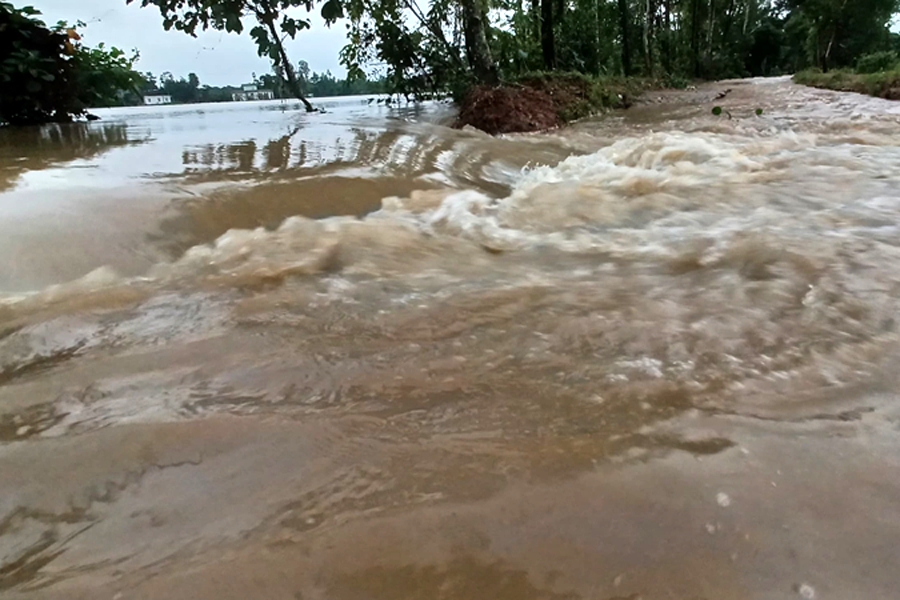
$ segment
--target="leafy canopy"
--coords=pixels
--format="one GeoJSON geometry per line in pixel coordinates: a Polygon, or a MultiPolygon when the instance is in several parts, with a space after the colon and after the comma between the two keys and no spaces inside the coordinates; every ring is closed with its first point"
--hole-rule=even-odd
{"type": "Polygon", "coordinates": [[[133,68],[139,55],[128,56],[120,49],[99,44],[96,48],[90,48],[83,44],[78,30],[83,24],[70,27],[63,21],[50,28],[38,18],[41,12],[29,6],[18,9],[9,3],[0,1],[0,80],[3,92],[0,96],[0,123],[21,124],[68,121],[85,113],[88,107],[120,104],[125,93],[136,89],[143,78],[133,68]]]}

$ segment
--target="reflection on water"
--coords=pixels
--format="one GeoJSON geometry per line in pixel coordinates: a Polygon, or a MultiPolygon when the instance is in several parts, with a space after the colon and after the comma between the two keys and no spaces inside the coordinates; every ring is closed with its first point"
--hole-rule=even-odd
{"type": "Polygon", "coordinates": [[[495,138],[441,126],[445,108],[430,104],[417,113],[346,100],[312,116],[273,103],[110,110],[105,118],[142,143],[20,174],[16,187],[0,195],[0,269],[0,468],[0,589],[13,599],[330,599],[623,599],[892,598],[896,595],[895,550],[900,534],[896,316],[900,308],[900,109],[885,101],[807,89],[778,79],[730,82],[726,106],[736,119],[716,119],[708,110],[722,85],[652,96],[645,105],[553,133],[495,138]]]}
{"type": "Polygon", "coordinates": [[[368,130],[358,127],[350,127],[333,138],[325,140],[305,139],[302,126],[296,126],[284,136],[259,144],[254,140],[186,147],[182,154],[185,175],[201,175],[190,180],[214,181],[226,175],[259,175],[304,176],[303,169],[317,169],[320,173],[324,166],[336,170],[350,166],[362,166],[372,171],[379,169],[410,175],[423,174],[436,165],[415,160],[414,156],[407,157],[407,147],[428,148],[437,141],[430,135],[412,132],[368,130]]]}
{"type": "Polygon", "coordinates": [[[18,176],[25,172],[39,170],[77,160],[89,160],[113,148],[145,142],[147,140],[129,135],[128,128],[123,124],[78,123],[50,124],[39,127],[12,127],[0,128],[0,193],[14,185],[18,176]]]}

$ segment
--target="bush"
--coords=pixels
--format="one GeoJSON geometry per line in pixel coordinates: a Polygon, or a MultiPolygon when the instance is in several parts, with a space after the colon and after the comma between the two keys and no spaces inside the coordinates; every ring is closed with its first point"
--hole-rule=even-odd
{"type": "Polygon", "coordinates": [[[857,73],[867,74],[891,70],[898,64],[898,55],[892,51],[882,51],[864,55],[858,59],[856,69],[857,73]]]}
{"type": "Polygon", "coordinates": [[[73,115],[83,114],[83,109],[76,101],[76,76],[73,59],[74,49],[69,32],[49,29],[43,22],[34,17],[40,13],[30,6],[18,9],[6,2],[0,2],[0,90],[0,123],[37,123],[55,120],[67,120],[73,115]]]}
{"type": "Polygon", "coordinates": [[[662,82],[665,87],[676,89],[686,89],[690,84],[690,80],[682,75],[671,73],[663,75],[662,82]]]}
{"type": "Polygon", "coordinates": [[[796,83],[827,89],[842,91],[856,92],[889,99],[900,100],[900,66],[891,70],[865,74],[856,73],[849,70],[834,70],[827,73],[812,69],[798,73],[793,77],[796,83]]]}
{"type": "Polygon", "coordinates": [[[91,50],[80,43],[81,38],[74,27],[70,28],[63,23],[50,27],[36,17],[41,13],[30,6],[18,9],[8,2],[0,1],[0,107],[0,124],[36,124],[48,122],[66,122],[83,115],[89,106],[118,104],[120,93],[135,90],[142,77],[132,68],[136,57],[127,59],[122,51],[113,47],[107,48],[102,44],[91,50]]]}

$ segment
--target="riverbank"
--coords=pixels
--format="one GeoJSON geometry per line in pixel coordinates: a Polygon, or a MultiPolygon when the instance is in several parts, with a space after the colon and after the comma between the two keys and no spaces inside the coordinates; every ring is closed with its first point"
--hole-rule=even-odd
{"type": "Polygon", "coordinates": [[[900,100],[900,67],[894,69],[872,73],[858,73],[847,69],[835,70],[825,73],[818,70],[808,70],[800,72],[794,75],[793,79],[796,83],[813,87],[838,91],[854,92],[892,100],[900,100]]]}
{"type": "Polygon", "coordinates": [[[595,78],[575,73],[535,73],[499,86],[473,86],[465,95],[461,103],[456,126],[460,128],[470,126],[491,134],[541,131],[554,129],[576,120],[612,109],[625,108],[631,105],[635,97],[647,90],[668,87],[659,80],[647,78],[595,78]]]}

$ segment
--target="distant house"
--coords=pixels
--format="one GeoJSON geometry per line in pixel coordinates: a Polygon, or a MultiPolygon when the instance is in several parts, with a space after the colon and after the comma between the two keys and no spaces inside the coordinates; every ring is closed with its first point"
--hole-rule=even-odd
{"type": "Polygon", "coordinates": [[[145,105],[154,105],[171,104],[172,100],[171,95],[160,94],[144,95],[143,100],[145,105]]]}
{"type": "Polygon", "coordinates": [[[232,94],[232,99],[235,101],[245,101],[268,100],[274,99],[274,95],[273,91],[265,89],[258,89],[257,84],[246,84],[241,86],[241,91],[232,94]]]}

